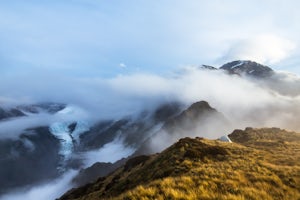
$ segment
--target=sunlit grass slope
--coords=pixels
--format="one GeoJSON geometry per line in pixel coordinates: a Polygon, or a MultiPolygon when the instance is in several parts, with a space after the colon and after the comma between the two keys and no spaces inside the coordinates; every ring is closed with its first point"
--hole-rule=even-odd
{"type": "Polygon", "coordinates": [[[274,128],[256,129],[247,128],[246,130],[236,130],[229,136],[234,143],[230,143],[213,140],[184,138],[162,152],[151,156],[139,156],[128,161],[125,165],[106,177],[98,179],[96,182],[71,191],[64,195],[61,199],[95,200],[100,199],[199,199],[226,199],[241,200],[262,199],[266,200],[271,199],[285,199],[287,200],[300,199],[300,134],[279,129],[274,128]]]}

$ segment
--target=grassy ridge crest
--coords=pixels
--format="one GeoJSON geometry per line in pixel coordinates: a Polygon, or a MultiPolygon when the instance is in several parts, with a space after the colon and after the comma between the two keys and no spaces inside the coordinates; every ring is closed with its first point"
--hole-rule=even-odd
{"type": "Polygon", "coordinates": [[[286,199],[293,200],[300,199],[300,134],[276,128],[267,128],[259,129],[247,128],[244,130],[236,130],[229,136],[233,143],[224,142],[216,140],[210,140],[199,138],[183,138],[159,154],[148,156],[139,156],[128,161],[125,165],[106,177],[101,178],[91,184],[70,191],[60,198],[62,200],[77,199],[75,200],[117,199],[228,199],[236,200],[261,199],[286,199]]]}

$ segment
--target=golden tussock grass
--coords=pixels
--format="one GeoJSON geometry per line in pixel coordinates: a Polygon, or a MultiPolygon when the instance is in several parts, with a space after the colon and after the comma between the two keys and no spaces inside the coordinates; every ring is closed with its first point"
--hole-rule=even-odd
{"type": "Polygon", "coordinates": [[[89,192],[83,192],[74,199],[78,199],[82,200],[87,199],[91,200],[98,199],[123,199],[127,200],[148,199],[155,199],[159,200],[172,199],[213,199],[254,200],[259,199],[300,200],[300,134],[277,129],[247,129],[243,131],[234,132],[231,136],[233,143],[228,143],[214,140],[196,139],[184,138],[161,153],[151,156],[143,162],[136,165],[129,169],[120,168],[112,174],[104,179],[93,184],[89,192]]]}

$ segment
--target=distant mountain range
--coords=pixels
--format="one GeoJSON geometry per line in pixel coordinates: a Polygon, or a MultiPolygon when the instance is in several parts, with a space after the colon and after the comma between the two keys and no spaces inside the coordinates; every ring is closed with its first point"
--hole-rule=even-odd
{"type": "MultiPolygon", "coordinates": [[[[177,165],[176,161],[189,162],[195,157],[184,157],[185,154],[191,156],[200,154],[204,157],[202,149],[187,151],[188,147],[197,144],[208,148],[207,158],[209,162],[217,160],[214,156],[226,157],[235,153],[232,148],[220,142],[198,139],[184,139],[163,152],[177,152],[173,155],[166,153],[151,156],[147,155],[159,152],[176,142],[181,138],[199,136],[209,138],[214,132],[224,135],[223,141],[227,138],[225,130],[233,130],[231,122],[225,115],[215,109],[207,101],[200,100],[189,105],[180,102],[171,100],[163,103],[150,110],[141,111],[137,116],[127,116],[123,118],[100,120],[92,125],[83,120],[74,120],[71,116],[78,111],[78,107],[62,103],[43,103],[28,105],[20,105],[12,107],[5,107],[0,105],[0,126],[14,120],[25,120],[45,114],[54,118],[51,122],[31,127],[27,127],[16,137],[8,137],[0,138],[0,195],[17,188],[28,187],[46,182],[60,176],[66,171],[70,169],[80,170],[79,174],[73,179],[74,186],[78,187],[89,183],[89,185],[67,194],[61,199],[83,198],[97,189],[96,193],[105,197],[123,195],[128,195],[122,192],[131,190],[138,185],[147,183],[137,178],[136,182],[128,185],[124,183],[132,180],[126,179],[118,186],[119,179],[114,177],[115,181],[106,181],[113,176],[106,176],[112,172],[123,178],[123,173],[132,173],[133,177],[141,175],[132,172],[143,166],[148,167],[144,173],[156,173],[150,170],[158,169],[156,165],[164,166],[164,161],[159,159],[171,157],[166,161],[173,165],[171,170],[168,166],[153,179],[149,179],[149,184],[157,178],[164,178],[169,177],[170,173],[184,175],[187,165],[177,165]],[[118,141],[125,148],[131,149],[130,153],[119,160],[110,162],[101,162],[91,163],[88,167],[85,163],[86,156],[89,152],[98,150],[118,141]],[[107,178],[101,178],[94,184],[90,183],[105,175],[107,178]],[[156,166],[148,163],[155,159],[156,166]],[[187,144],[187,148],[181,149],[183,143],[187,144]],[[169,160],[175,156],[180,156],[173,161],[169,160]],[[58,119],[68,119],[60,121],[58,119]]],[[[300,94],[300,81],[295,81],[291,87],[290,82],[286,80],[286,76],[279,73],[266,66],[250,61],[234,61],[217,68],[205,65],[201,66],[199,70],[215,71],[251,80],[278,93],[285,93],[292,96],[300,94]],[[285,84],[290,85],[288,92],[277,86],[285,84]]],[[[243,135],[247,130],[236,136],[232,133],[230,139],[245,146],[241,138],[251,137],[247,141],[253,142],[252,135],[243,135]]],[[[234,144],[239,150],[238,155],[254,151],[250,149],[234,144]]],[[[15,135],[9,130],[0,129],[0,135],[15,135]]]]}
{"type": "Polygon", "coordinates": [[[230,74],[242,76],[248,76],[258,78],[268,78],[275,74],[276,73],[274,70],[267,66],[257,63],[253,61],[245,60],[237,60],[225,64],[223,65],[219,68],[213,67],[214,66],[204,65],[200,66],[200,69],[213,70],[223,70],[230,74]]]}
{"type": "Polygon", "coordinates": [[[23,105],[17,106],[13,108],[1,108],[0,106],[0,120],[8,119],[10,118],[17,117],[26,116],[29,114],[35,114],[39,113],[44,112],[51,114],[53,114],[65,108],[66,106],[66,104],[58,103],[39,103],[41,104],[23,105]]]}

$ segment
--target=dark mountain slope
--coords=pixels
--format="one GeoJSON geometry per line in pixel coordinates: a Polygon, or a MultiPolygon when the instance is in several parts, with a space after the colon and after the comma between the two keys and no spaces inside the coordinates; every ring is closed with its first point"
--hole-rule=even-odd
{"type": "Polygon", "coordinates": [[[102,121],[97,124],[88,131],[80,136],[80,140],[81,142],[78,150],[82,151],[94,149],[102,147],[105,144],[113,141],[117,137],[123,138],[126,145],[137,147],[155,132],[157,126],[164,123],[168,119],[173,117],[179,113],[182,109],[182,104],[175,102],[169,102],[157,107],[154,111],[147,112],[143,112],[137,117],[128,117],[115,121],[112,120],[102,121]]]}
{"type": "Polygon", "coordinates": [[[30,185],[39,183],[57,177],[59,174],[57,168],[60,161],[59,150],[59,141],[49,131],[47,127],[40,127],[29,130],[20,136],[19,140],[14,140],[8,139],[4,140],[0,140],[0,194],[9,190],[18,187],[30,186],[30,185]]]}
{"type": "Polygon", "coordinates": [[[9,119],[9,118],[26,116],[26,113],[36,114],[41,112],[45,112],[51,114],[53,114],[65,108],[66,106],[66,104],[58,103],[38,103],[40,104],[22,105],[11,108],[1,108],[0,106],[0,121],[5,119],[9,119]]]}
{"type": "Polygon", "coordinates": [[[5,109],[0,107],[0,121],[6,119],[10,118],[15,117],[25,116],[25,114],[19,110],[17,109],[11,108],[13,109],[5,109]]]}
{"type": "Polygon", "coordinates": [[[126,162],[129,158],[124,158],[114,163],[110,163],[100,162],[95,163],[91,166],[85,169],[80,170],[79,174],[72,180],[73,184],[77,186],[82,186],[89,183],[96,181],[99,177],[103,177],[114,171],[118,168],[125,164],[126,162]]]}
{"type": "Polygon", "coordinates": [[[22,111],[35,114],[41,112],[46,112],[50,114],[53,114],[58,112],[62,110],[66,107],[66,104],[60,103],[46,102],[44,103],[40,103],[28,105],[22,105],[15,107],[18,109],[22,111]]]}
{"type": "Polygon", "coordinates": [[[225,117],[215,109],[210,106],[207,101],[200,101],[198,102],[192,104],[192,105],[177,116],[171,118],[164,124],[163,129],[172,134],[181,130],[184,131],[190,131],[197,128],[201,122],[202,122],[211,118],[215,118],[217,122],[218,121],[223,121],[225,124],[226,120],[225,117]]]}
{"type": "Polygon", "coordinates": [[[297,156],[288,158],[290,160],[281,160],[282,156],[286,155],[286,151],[298,155],[300,150],[300,134],[277,129],[252,129],[256,131],[234,131],[230,138],[234,141],[240,141],[241,144],[223,142],[215,140],[209,140],[198,138],[194,139],[188,138],[181,139],[176,143],[159,154],[148,156],[141,156],[131,159],[123,166],[107,177],[101,178],[95,182],[80,188],[71,190],[59,200],[80,200],[87,199],[91,200],[102,199],[251,199],[289,199],[291,200],[300,198],[300,161],[297,156]],[[273,144],[264,146],[260,143],[266,140],[273,144]],[[244,134],[249,135],[246,139],[240,140],[244,134]],[[251,147],[242,145],[242,143],[251,144],[251,147]]]}
{"type": "Polygon", "coordinates": [[[224,131],[224,127],[229,127],[230,125],[229,121],[224,117],[222,113],[213,108],[205,101],[200,101],[193,104],[185,110],[184,110],[179,114],[167,120],[159,131],[154,135],[143,143],[140,148],[136,151],[135,155],[147,154],[151,153],[155,153],[160,151],[173,143],[181,137],[202,135],[208,137],[212,137],[212,134],[217,132],[224,131]],[[166,141],[163,141],[164,145],[157,145],[158,141],[162,140],[163,137],[166,141]]]}
{"type": "MultiPolygon", "coordinates": [[[[224,116],[213,108],[205,101],[201,101],[195,103],[177,115],[173,115],[178,112],[178,106],[174,106],[174,104],[168,105],[167,104],[160,107],[154,113],[152,119],[157,119],[152,121],[154,127],[156,123],[160,123],[164,121],[162,128],[153,135],[147,136],[150,138],[145,141],[144,142],[143,137],[137,138],[142,134],[143,129],[135,124],[135,130],[133,131],[131,126],[127,126],[126,129],[117,129],[122,131],[122,134],[130,133],[132,130],[132,135],[136,135],[135,143],[140,146],[136,152],[131,156],[129,158],[123,159],[115,163],[98,163],[89,168],[81,170],[80,174],[74,179],[75,185],[79,186],[93,181],[98,177],[107,175],[129,159],[138,155],[149,154],[160,151],[164,148],[170,145],[179,138],[189,135],[189,133],[200,134],[209,133],[209,131],[221,128],[228,123],[224,116]],[[169,139],[165,141],[163,146],[156,147],[156,141],[161,140],[160,137],[169,139]],[[141,130],[141,134],[137,132],[141,130]],[[213,127],[217,125],[217,128],[213,127]]],[[[111,130],[116,128],[114,124],[111,124],[103,133],[98,135],[100,140],[105,141],[111,137],[110,133],[117,133],[111,130]],[[103,134],[103,138],[100,137],[103,134]]]]}

